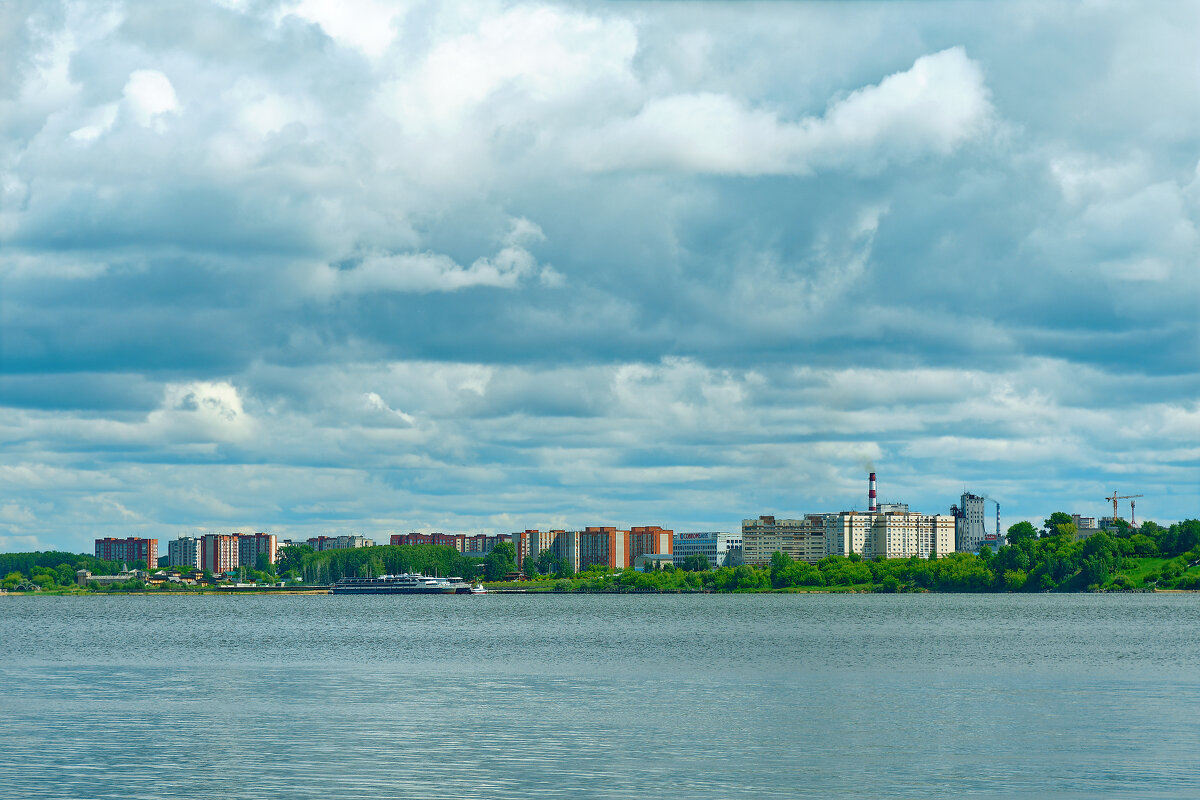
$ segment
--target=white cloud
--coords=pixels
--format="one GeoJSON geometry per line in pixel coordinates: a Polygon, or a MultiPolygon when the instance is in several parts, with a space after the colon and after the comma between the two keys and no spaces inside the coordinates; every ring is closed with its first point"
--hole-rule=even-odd
{"type": "Polygon", "coordinates": [[[163,407],[148,414],[146,433],[159,437],[165,442],[221,442],[245,440],[255,431],[254,420],[245,412],[238,390],[228,381],[193,381],[193,382],[166,384],[163,407]]]}
{"type": "Polygon", "coordinates": [[[397,18],[403,18],[407,4],[394,2],[390,0],[302,0],[292,8],[286,10],[279,16],[284,17],[289,13],[319,25],[332,38],[340,43],[358,50],[372,58],[378,58],[384,54],[395,38],[397,18]]]}
{"type": "Polygon", "coordinates": [[[180,106],[171,82],[162,72],[154,70],[137,70],[131,73],[123,91],[126,106],[135,122],[144,127],[153,127],[157,130],[162,130],[164,126],[162,116],[179,110],[180,106]]]}
{"type": "Polygon", "coordinates": [[[909,70],[887,76],[879,84],[862,88],[831,104],[824,116],[788,123],[774,110],[750,107],[743,99],[712,93],[670,95],[652,100],[634,117],[617,121],[581,136],[572,149],[584,167],[593,170],[664,169],[736,175],[805,174],[824,168],[849,168],[865,172],[876,172],[888,163],[909,161],[928,155],[944,155],[985,130],[994,115],[981,69],[959,46],[918,58],[909,70]]]}
{"type": "Polygon", "coordinates": [[[527,219],[517,218],[510,221],[510,230],[503,238],[504,246],[493,255],[479,258],[466,267],[460,265],[447,255],[434,253],[371,254],[351,269],[340,270],[327,265],[319,265],[308,270],[307,289],[318,296],[334,296],[342,294],[361,294],[376,291],[389,291],[423,293],[438,292],[452,292],[475,287],[514,289],[524,280],[536,277],[549,286],[561,284],[561,276],[549,266],[539,267],[536,259],[524,246],[545,239],[541,229],[527,219]]]}

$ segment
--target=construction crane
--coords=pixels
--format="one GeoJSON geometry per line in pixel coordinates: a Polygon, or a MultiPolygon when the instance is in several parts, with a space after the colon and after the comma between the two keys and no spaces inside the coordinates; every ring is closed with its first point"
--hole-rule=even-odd
{"type": "Polygon", "coordinates": [[[1113,517],[1114,521],[1119,518],[1118,515],[1118,501],[1122,499],[1131,499],[1131,525],[1133,525],[1134,507],[1133,498],[1139,498],[1145,496],[1141,494],[1126,496],[1119,496],[1114,492],[1112,496],[1104,498],[1107,501],[1111,501],[1113,505],[1113,517]]]}

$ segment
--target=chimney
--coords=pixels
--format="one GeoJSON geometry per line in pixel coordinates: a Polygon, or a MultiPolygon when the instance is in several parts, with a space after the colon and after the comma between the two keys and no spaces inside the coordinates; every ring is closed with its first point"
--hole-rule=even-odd
{"type": "Polygon", "coordinates": [[[876,474],[872,471],[869,475],[869,513],[877,513],[878,509],[877,503],[876,482],[876,474]]]}

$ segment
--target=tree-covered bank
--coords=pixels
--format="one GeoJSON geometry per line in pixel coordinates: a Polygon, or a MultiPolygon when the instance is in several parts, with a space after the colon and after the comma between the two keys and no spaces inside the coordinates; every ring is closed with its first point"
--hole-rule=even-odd
{"type": "Polygon", "coordinates": [[[719,592],[804,591],[935,592],[1114,591],[1145,589],[1200,590],[1200,521],[1190,519],[1166,529],[1149,522],[1136,531],[1123,527],[1113,534],[1099,533],[1081,541],[1052,516],[1043,529],[1058,531],[1042,535],[1028,522],[1012,526],[1009,532],[1012,542],[994,553],[986,548],[978,555],[957,552],[941,559],[863,559],[859,556],[830,556],[813,565],[776,553],[768,567],[746,565],[709,570],[666,569],[658,572],[615,571],[596,567],[575,576],[550,576],[531,582],[491,585],[496,588],[522,588],[535,591],[660,592],[714,591],[719,592]]]}
{"type": "MultiPolygon", "coordinates": [[[[363,577],[406,572],[489,579],[489,585],[538,591],[593,591],[597,592],[678,591],[747,592],[757,591],[992,592],[1167,589],[1200,590],[1200,520],[1186,520],[1166,528],[1147,521],[1138,530],[1122,525],[1113,533],[1101,532],[1079,542],[1069,516],[1054,514],[1038,530],[1025,521],[1008,528],[1009,544],[994,553],[987,548],[978,555],[957,552],[941,559],[862,559],[859,555],[827,557],[816,564],[797,562],[778,552],[767,567],[739,566],[711,570],[697,558],[688,569],[668,568],[648,573],[595,566],[577,575],[544,552],[525,566],[534,579],[506,585],[497,580],[517,571],[512,543],[502,543],[485,559],[468,558],[451,547],[430,545],[385,546],[315,552],[308,545],[280,548],[279,563],[264,570],[239,569],[237,580],[322,586],[344,577],[363,577]]],[[[117,575],[122,565],[86,555],[52,552],[0,554],[0,586],[10,591],[33,590],[58,592],[188,591],[194,588],[176,583],[153,587],[134,579],[106,587],[75,587],[75,570],[86,569],[97,575],[117,575]]]]}

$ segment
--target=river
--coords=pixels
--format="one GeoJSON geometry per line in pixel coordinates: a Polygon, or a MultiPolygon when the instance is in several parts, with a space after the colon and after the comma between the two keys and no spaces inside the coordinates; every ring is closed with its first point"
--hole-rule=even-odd
{"type": "Polygon", "coordinates": [[[0,597],[0,798],[512,798],[1035,797],[1200,797],[1200,595],[814,595],[173,596],[0,597]]]}

